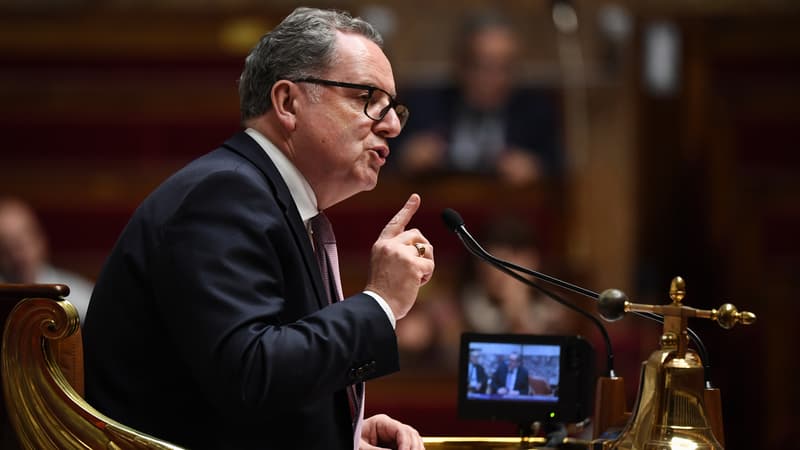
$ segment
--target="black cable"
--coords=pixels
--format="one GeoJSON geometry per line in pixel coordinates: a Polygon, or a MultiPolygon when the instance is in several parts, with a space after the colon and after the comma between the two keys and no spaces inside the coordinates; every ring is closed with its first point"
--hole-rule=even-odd
{"type": "Polygon", "coordinates": [[[466,229],[462,227],[462,231],[470,238],[466,240],[458,233],[457,234],[461,239],[467,249],[474,255],[482,259],[487,259],[495,264],[492,266],[498,269],[519,281],[538,290],[564,306],[577,312],[592,321],[598,328],[601,332],[604,340],[607,352],[607,374],[610,378],[616,376],[614,369],[614,357],[612,348],[610,338],[604,326],[597,318],[581,308],[565,300],[556,294],[540,286],[529,279],[512,270],[520,267],[495,257],[482,248],[466,229]]]}

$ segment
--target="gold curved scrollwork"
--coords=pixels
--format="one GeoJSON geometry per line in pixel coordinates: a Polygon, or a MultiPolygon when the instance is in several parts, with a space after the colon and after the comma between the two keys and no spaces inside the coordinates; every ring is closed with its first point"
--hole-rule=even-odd
{"type": "Polygon", "coordinates": [[[179,447],[137,431],[105,416],[89,405],[73,388],[66,379],[56,361],[50,343],[65,338],[78,331],[79,321],[77,310],[69,301],[40,298],[29,298],[18,303],[9,316],[3,336],[2,351],[3,390],[10,420],[22,447],[32,449],[179,449],[179,447]]]}

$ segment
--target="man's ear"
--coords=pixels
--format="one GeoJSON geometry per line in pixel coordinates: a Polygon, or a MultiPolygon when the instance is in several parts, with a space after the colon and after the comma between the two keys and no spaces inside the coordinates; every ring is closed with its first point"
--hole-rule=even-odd
{"type": "Polygon", "coordinates": [[[299,90],[297,85],[287,80],[278,80],[273,86],[271,92],[271,101],[277,118],[286,131],[290,132],[295,130],[297,122],[296,112],[299,90]]]}

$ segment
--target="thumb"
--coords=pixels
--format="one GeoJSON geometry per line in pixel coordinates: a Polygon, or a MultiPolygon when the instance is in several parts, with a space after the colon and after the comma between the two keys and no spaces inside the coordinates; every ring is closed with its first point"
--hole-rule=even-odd
{"type": "Polygon", "coordinates": [[[391,238],[403,232],[405,228],[418,209],[421,203],[421,199],[418,194],[414,193],[409,198],[405,204],[401,209],[388,223],[382,231],[379,237],[381,239],[391,238]]]}

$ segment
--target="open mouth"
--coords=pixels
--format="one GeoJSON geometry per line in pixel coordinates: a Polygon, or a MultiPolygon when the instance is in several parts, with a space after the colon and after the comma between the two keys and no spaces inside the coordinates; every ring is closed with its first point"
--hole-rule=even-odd
{"type": "Polygon", "coordinates": [[[374,153],[375,153],[379,160],[383,162],[385,162],[390,152],[388,148],[384,147],[377,147],[369,149],[374,153]]]}
{"type": "Polygon", "coordinates": [[[389,158],[388,157],[389,153],[390,153],[388,148],[384,147],[379,147],[377,148],[373,148],[373,152],[374,151],[383,159],[389,158]]]}

